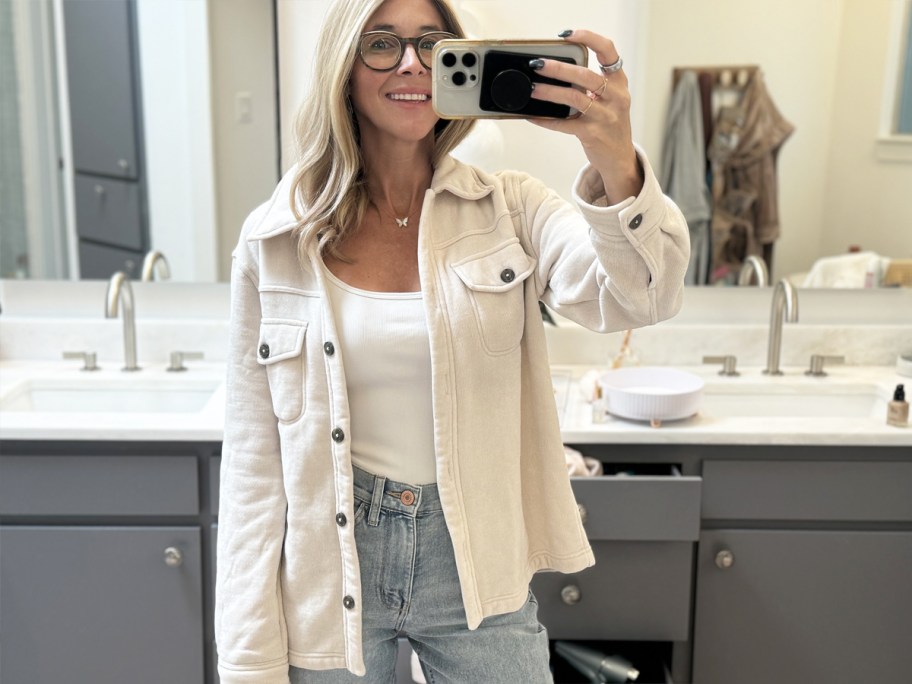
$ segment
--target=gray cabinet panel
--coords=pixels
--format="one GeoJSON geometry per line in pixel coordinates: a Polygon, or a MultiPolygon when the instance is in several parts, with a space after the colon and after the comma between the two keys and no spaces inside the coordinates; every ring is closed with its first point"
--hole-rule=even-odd
{"type": "Polygon", "coordinates": [[[219,491],[220,477],[221,457],[213,457],[210,462],[209,475],[210,473],[210,508],[211,512],[214,517],[218,517],[219,501],[219,491]]]}
{"type": "Polygon", "coordinates": [[[140,186],[136,182],[89,176],[77,173],[74,182],[77,230],[79,237],[102,242],[122,248],[141,251],[144,243],[142,226],[140,186]]]}
{"type": "Polygon", "coordinates": [[[79,248],[80,266],[80,274],[83,279],[108,279],[113,273],[123,270],[130,279],[138,279],[141,274],[141,267],[144,256],[142,252],[132,251],[98,244],[80,240],[79,248]]]}
{"type": "Polygon", "coordinates": [[[0,630],[0,679],[6,684],[122,684],[203,683],[203,626],[199,528],[111,528],[0,527],[0,592],[4,598],[0,630]],[[164,555],[167,548],[178,549],[183,556],[179,566],[168,566],[164,555]]]}
{"type": "Polygon", "coordinates": [[[652,541],[696,541],[699,535],[700,521],[701,479],[697,477],[682,477],[678,475],[665,477],[645,476],[623,476],[584,478],[573,478],[571,483],[577,501],[584,511],[584,525],[589,539],[652,541]]]}
{"type": "Polygon", "coordinates": [[[55,515],[198,515],[200,511],[198,489],[198,462],[196,456],[7,456],[0,458],[0,515],[55,515]]]}
{"type": "Polygon", "coordinates": [[[68,82],[75,171],[137,179],[139,166],[136,141],[137,95],[134,91],[134,48],[133,5],[131,0],[111,0],[97,1],[67,0],[63,3],[68,82]]]}
{"type": "Polygon", "coordinates": [[[786,684],[875,682],[879,684],[906,684],[912,671],[912,582],[908,581],[912,560],[912,532],[883,532],[718,530],[701,535],[698,568],[693,681],[703,684],[786,684]],[[735,564],[723,571],[714,564],[716,554],[724,550],[732,552],[735,564]]]}
{"type": "Polygon", "coordinates": [[[547,628],[551,639],[604,639],[664,641],[684,641],[688,639],[693,544],[682,542],[594,542],[592,546],[596,559],[596,565],[580,573],[569,575],[548,572],[535,574],[531,586],[539,604],[539,620],[547,628]],[[570,586],[578,587],[580,594],[579,602],[569,606],[562,598],[561,591],[570,586]]]}
{"type": "Polygon", "coordinates": [[[727,461],[706,461],[703,468],[705,491],[703,498],[703,517],[707,519],[828,520],[841,521],[912,521],[912,462],[727,461]]]}

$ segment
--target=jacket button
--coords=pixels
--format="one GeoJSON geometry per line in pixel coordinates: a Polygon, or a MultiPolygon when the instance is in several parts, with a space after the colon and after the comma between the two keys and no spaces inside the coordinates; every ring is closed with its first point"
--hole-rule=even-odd
{"type": "Polygon", "coordinates": [[[515,278],[515,272],[511,269],[507,268],[502,271],[500,275],[501,280],[506,283],[512,282],[515,278]]]}
{"type": "Polygon", "coordinates": [[[340,513],[336,515],[335,519],[337,523],[340,527],[344,527],[347,523],[347,519],[345,515],[341,513],[340,513]]]}
{"type": "Polygon", "coordinates": [[[631,230],[635,230],[641,225],[642,221],[642,214],[638,214],[629,222],[628,226],[631,230]]]}
{"type": "Polygon", "coordinates": [[[350,596],[345,596],[343,600],[343,604],[346,609],[353,609],[355,605],[354,599],[350,596]]]}
{"type": "Polygon", "coordinates": [[[339,428],[335,428],[332,432],[332,439],[336,442],[342,442],[345,437],[343,430],[339,428]]]}
{"type": "Polygon", "coordinates": [[[326,355],[331,356],[334,354],[334,346],[332,342],[328,341],[324,343],[323,348],[326,355]]]}
{"type": "Polygon", "coordinates": [[[259,346],[259,355],[264,359],[269,357],[270,351],[269,344],[264,343],[259,346]]]}

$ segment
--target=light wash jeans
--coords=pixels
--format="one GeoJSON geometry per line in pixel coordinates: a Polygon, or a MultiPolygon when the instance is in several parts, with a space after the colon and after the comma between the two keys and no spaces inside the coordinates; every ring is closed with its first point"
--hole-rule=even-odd
{"type": "Polygon", "coordinates": [[[525,606],[513,613],[486,617],[475,631],[468,630],[451,542],[442,511],[436,484],[417,486],[391,481],[355,467],[355,535],[361,568],[363,619],[363,645],[367,676],[358,677],[343,669],[317,671],[290,667],[290,684],[389,684],[396,682],[397,637],[406,636],[417,654],[428,684],[551,684],[547,632],[537,619],[538,605],[530,590],[525,606]]]}

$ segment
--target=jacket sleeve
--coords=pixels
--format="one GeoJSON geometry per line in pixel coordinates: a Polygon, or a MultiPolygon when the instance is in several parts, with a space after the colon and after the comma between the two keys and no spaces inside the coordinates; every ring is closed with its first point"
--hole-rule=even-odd
{"type": "Polygon", "coordinates": [[[637,154],[644,171],[645,183],[639,195],[607,207],[600,175],[590,166],[583,167],[572,189],[579,211],[535,179],[526,176],[519,184],[524,215],[524,241],[538,262],[534,276],[540,299],[559,314],[594,331],[609,332],[652,324],[671,317],[679,311],[683,299],[684,277],[690,254],[689,234],[686,223],[678,207],[664,195],[644,153],[637,146],[637,154]]]}
{"type": "Polygon", "coordinates": [[[287,637],[279,578],[284,538],[287,502],[284,487],[278,430],[265,369],[256,362],[261,314],[255,271],[242,263],[238,254],[246,250],[242,234],[241,245],[235,253],[232,265],[229,355],[227,366],[226,411],[221,464],[215,602],[215,636],[219,658],[218,671],[222,684],[288,684],[287,637]]]}

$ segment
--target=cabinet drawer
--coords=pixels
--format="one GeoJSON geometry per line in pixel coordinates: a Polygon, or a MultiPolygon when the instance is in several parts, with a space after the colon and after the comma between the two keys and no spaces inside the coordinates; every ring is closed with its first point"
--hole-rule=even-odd
{"type": "Polygon", "coordinates": [[[0,514],[48,516],[61,515],[199,515],[197,460],[195,456],[31,456],[7,456],[0,459],[0,514]]]}
{"type": "Polygon", "coordinates": [[[141,275],[141,266],[144,256],[142,252],[123,249],[94,243],[84,240],[79,240],[80,276],[84,279],[108,279],[114,272],[123,271],[131,279],[139,279],[141,275]]]}
{"type": "Polygon", "coordinates": [[[904,462],[728,461],[706,461],[703,467],[703,478],[706,485],[703,500],[703,517],[709,519],[912,521],[912,463],[904,462]]]}
{"type": "Polygon", "coordinates": [[[541,573],[534,575],[531,587],[539,603],[539,620],[547,628],[551,639],[591,639],[666,641],[684,641],[688,640],[693,544],[689,542],[618,542],[598,541],[592,543],[597,565],[575,574],[541,573]]]}
{"type": "Polygon", "coordinates": [[[701,477],[682,477],[677,469],[670,466],[668,476],[619,476],[571,478],[572,487],[581,512],[588,537],[593,540],[670,541],[695,541],[699,538],[700,521],[701,477]]]}
{"type": "Polygon", "coordinates": [[[76,207],[77,229],[80,238],[86,238],[122,248],[137,250],[143,250],[140,187],[136,182],[76,174],[74,182],[74,191],[76,207]]]}

